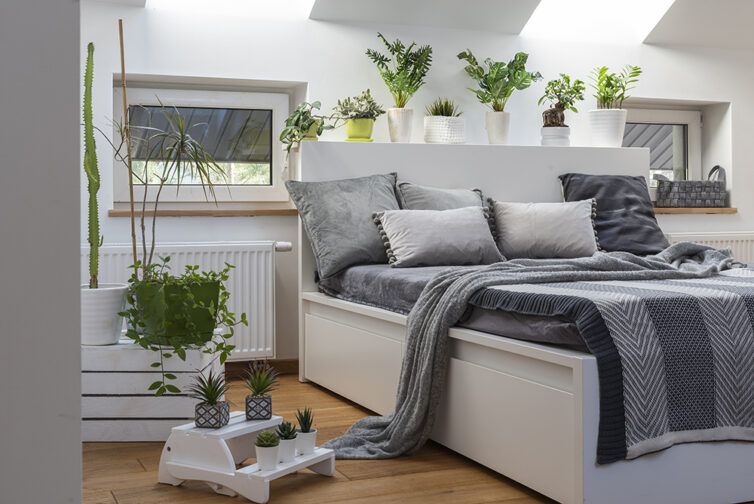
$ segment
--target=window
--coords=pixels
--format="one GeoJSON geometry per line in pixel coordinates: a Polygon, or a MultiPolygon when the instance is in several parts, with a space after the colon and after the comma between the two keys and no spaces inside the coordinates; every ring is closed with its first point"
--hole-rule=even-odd
{"type": "MultiPolygon", "coordinates": [[[[285,153],[275,132],[281,131],[288,112],[289,99],[287,94],[201,90],[151,89],[141,87],[128,90],[129,112],[134,137],[147,137],[147,127],[164,128],[167,122],[160,100],[169,110],[176,110],[185,120],[189,134],[201,143],[225,172],[225,176],[217,175],[212,179],[218,186],[215,192],[218,203],[277,202],[287,201],[287,194],[283,186],[282,173],[285,153]]],[[[160,202],[206,203],[205,194],[198,182],[184,179],[179,191],[162,191],[160,202]]],[[[144,187],[135,176],[142,177],[149,150],[143,143],[133,142],[139,146],[133,151],[134,195],[138,201],[144,196],[144,187]]],[[[115,169],[114,198],[116,203],[128,201],[128,171],[115,169]]],[[[120,88],[115,87],[114,114],[116,122],[122,119],[120,88]]],[[[147,201],[152,199],[155,188],[148,186],[147,201]]],[[[151,169],[150,182],[154,182],[157,176],[151,169]]]]}

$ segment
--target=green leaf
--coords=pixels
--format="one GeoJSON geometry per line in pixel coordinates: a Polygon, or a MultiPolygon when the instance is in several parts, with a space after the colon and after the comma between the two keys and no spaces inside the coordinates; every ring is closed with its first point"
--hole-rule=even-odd
{"type": "Polygon", "coordinates": [[[148,390],[154,390],[162,386],[162,382],[160,381],[155,381],[149,386],[148,390]]]}
{"type": "Polygon", "coordinates": [[[181,392],[179,388],[174,385],[170,384],[166,384],[165,386],[168,391],[172,393],[176,393],[176,394],[181,392]]]}
{"type": "Polygon", "coordinates": [[[151,363],[150,366],[154,368],[162,366],[160,362],[153,362],[155,363],[151,363]]]}
{"type": "Polygon", "coordinates": [[[171,373],[166,373],[164,374],[165,378],[173,380],[177,379],[176,375],[175,375],[171,373]]]}

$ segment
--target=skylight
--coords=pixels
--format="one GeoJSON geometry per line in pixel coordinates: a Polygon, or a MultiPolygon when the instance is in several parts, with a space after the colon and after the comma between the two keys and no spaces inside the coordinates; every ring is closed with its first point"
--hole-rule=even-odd
{"type": "Polygon", "coordinates": [[[283,1],[275,0],[147,0],[147,7],[166,10],[177,9],[182,11],[203,12],[231,12],[235,15],[240,14],[262,20],[285,20],[304,19],[309,16],[314,0],[287,0],[283,1]]]}

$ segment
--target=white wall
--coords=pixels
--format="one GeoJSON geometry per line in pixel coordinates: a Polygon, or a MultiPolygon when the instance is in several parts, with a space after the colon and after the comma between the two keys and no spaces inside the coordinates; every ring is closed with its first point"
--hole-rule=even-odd
{"type": "MultiPolygon", "coordinates": [[[[547,81],[562,71],[584,79],[593,66],[604,64],[617,68],[626,63],[642,65],[645,73],[634,95],[645,98],[732,101],[729,112],[712,115],[731,124],[733,144],[732,163],[729,170],[736,179],[732,203],[740,208],[739,214],[724,216],[659,216],[663,228],[669,232],[691,231],[754,230],[754,200],[748,196],[754,183],[754,172],[748,166],[754,157],[754,144],[748,140],[754,130],[746,112],[754,106],[749,84],[754,76],[754,53],[746,51],[650,46],[619,46],[564,43],[450,29],[337,24],[295,18],[283,19],[256,18],[252,12],[230,11],[222,7],[229,3],[239,7],[244,2],[149,2],[144,9],[83,0],[81,47],[93,40],[97,48],[95,111],[103,128],[112,108],[112,74],[118,72],[117,19],[123,17],[126,31],[127,73],[226,78],[308,81],[310,98],[321,100],[327,110],[340,98],[355,94],[368,87],[386,108],[392,101],[374,66],[363,53],[367,47],[380,48],[376,33],[433,45],[434,63],[426,84],[409,103],[415,110],[414,140],[421,139],[423,107],[440,94],[455,99],[464,110],[469,143],[485,143],[484,108],[466,88],[471,85],[455,55],[468,46],[479,58],[509,59],[518,49],[530,53],[529,68],[541,71],[547,81]]],[[[295,240],[295,217],[270,217],[262,218],[164,218],[158,233],[161,240],[228,240],[251,239],[295,240]]],[[[279,255],[278,280],[278,357],[284,358],[296,356],[295,286],[294,255],[279,255]]],[[[544,85],[540,83],[528,90],[514,94],[507,108],[513,113],[511,143],[538,145],[541,108],[535,105],[544,85]]],[[[587,114],[569,115],[568,121],[572,128],[572,140],[575,145],[588,145],[587,114]]],[[[127,219],[105,219],[104,232],[107,242],[127,241],[127,219]]],[[[374,136],[377,142],[388,140],[386,117],[377,120],[374,136]]],[[[101,169],[107,174],[109,155],[100,141],[101,169]]],[[[326,134],[324,140],[339,140],[345,136],[342,128],[326,134]]],[[[105,175],[103,201],[110,195],[111,176],[105,175]]],[[[595,106],[591,97],[579,107],[583,112],[595,106]]],[[[715,162],[730,163],[726,158],[715,162]]]]}
{"type": "Polygon", "coordinates": [[[80,111],[78,102],[79,72],[79,8],[75,0],[3,0],[0,4],[0,222],[0,342],[0,447],[0,501],[4,503],[81,503],[79,271],[79,133],[80,111]]]}

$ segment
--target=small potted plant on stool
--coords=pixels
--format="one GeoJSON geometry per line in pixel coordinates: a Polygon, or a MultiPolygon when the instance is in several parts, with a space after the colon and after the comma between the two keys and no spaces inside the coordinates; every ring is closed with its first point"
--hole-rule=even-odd
{"type": "Polygon", "coordinates": [[[257,437],[255,444],[256,457],[258,469],[261,471],[268,471],[273,470],[277,467],[279,456],[279,439],[274,433],[268,430],[263,430],[257,437]]]}
{"type": "Polygon", "coordinates": [[[305,455],[312,454],[316,445],[316,429],[312,429],[313,417],[312,409],[306,407],[303,412],[301,410],[297,410],[296,417],[299,427],[296,439],[297,439],[297,449],[301,455],[305,455]]]}
{"type": "Polygon", "coordinates": [[[276,433],[279,439],[279,459],[281,463],[293,462],[296,455],[297,433],[295,427],[289,422],[282,422],[277,428],[276,433]]]}
{"type": "Polygon", "coordinates": [[[244,381],[244,385],[252,393],[246,396],[245,404],[246,420],[266,420],[271,418],[272,414],[272,399],[270,394],[277,386],[277,381],[278,373],[265,362],[258,361],[251,364],[244,381]]]}
{"type": "Polygon", "coordinates": [[[188,396],[201,401],[195,408],[195,423],[196,427],[218,429],[228,424],[229,420],[229,402],[221,400],[228,389],[228,387],[222,375],[214,375],[211,370],[206,378],[201,372],[195,377],[194,382],[188,391],[188,396]]]}

